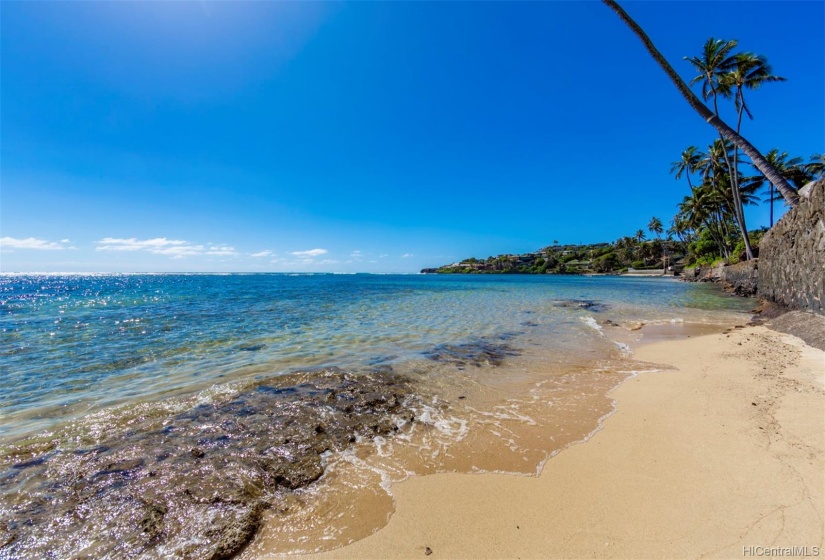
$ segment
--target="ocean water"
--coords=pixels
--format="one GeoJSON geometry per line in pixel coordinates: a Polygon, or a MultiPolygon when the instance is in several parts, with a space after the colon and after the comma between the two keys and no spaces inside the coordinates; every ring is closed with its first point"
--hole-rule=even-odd
{"type": "Polygon", "coordinates": [[[742,320],[750,302],[725,295],[713,286],[650,278],[491,275],[487,276],[228,274],[3,275],[0,283],[0,557],[110,555],[117,557],[204,556],[236,553],[252,538],[248,550],[319,550],[344,544],[378,529],[392,512],[391,483],[410,475],[447,470],[535,473],[551,454],[592,432],[613,406],[606,392],[635,371],[631,348],[644,333],[644,325],[727,324],[742,320]]]}

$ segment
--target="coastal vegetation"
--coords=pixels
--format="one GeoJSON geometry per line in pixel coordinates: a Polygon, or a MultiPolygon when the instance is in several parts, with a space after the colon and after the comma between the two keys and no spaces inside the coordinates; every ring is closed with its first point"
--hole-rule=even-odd
{"type": "Polygon", "coordinates": [[[677,180],[685,179],[688,190],[665,232],[661,219],[653,216],[646,228],[655,238],[647,239],[643,229],[610,243],[586,245],[551,245],[528,254],[492,256],[482,260],[471,258],[421,272],[458,273],[612,273],[638,269],[675,269],[724,261],[731,264],[758,256],[758,245],[767,228],[748,229],[744,208],[764,202],[770,206],[770,227],[774,225],[774,206],[778,201],[792,207],[799,199],[798,190],[825,173],[825,154],[815,154],[806,159],[774,148],[763,155],[741,135],[745,116],[752,121],[754,116],[748,103],[750,92],[768,83],[785,82],[786,78],[775,75],[765,56],[749,52],[737,52],[738,40],[708,38],[698,55],[684,58],[696,73],[689,85],[679,76],[636,22],[613,0],[603,0],[636,34],[693,109],[716,129],[717,136],[703,150],[695,145],[688,146],[672,164],[670,170],[677,180]],[[735,127],[729,126],[722,117],[723,110],[732,111],[735,127]],[[740,159],[740,151],[751,159],[749,164],[740,159]],[[702,101],[689,87],[699,87],[702,101]]]}

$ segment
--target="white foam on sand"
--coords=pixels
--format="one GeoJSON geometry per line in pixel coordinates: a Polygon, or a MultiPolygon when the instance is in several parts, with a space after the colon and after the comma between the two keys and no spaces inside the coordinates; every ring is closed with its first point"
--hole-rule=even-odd
{"type": "Polygon", "coordinates": [[[602,328],[595,319],[595,318],[591,316],[581,317],[581,320],[587,325],[597,332],[602,336],[605,336],[602,328]]]}

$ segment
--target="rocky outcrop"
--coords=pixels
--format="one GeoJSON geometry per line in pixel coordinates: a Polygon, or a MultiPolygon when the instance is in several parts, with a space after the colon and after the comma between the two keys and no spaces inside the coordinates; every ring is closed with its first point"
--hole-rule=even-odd
{"type": "Polygon", "coordinates": [[[210,397],[140,406],[132,419],[122,426],[108,424],[113,414],[106,415],[86,433],[70,430],[6,445],[0,461],[0,558],[175,558],[222,559],[236,556],[256,534],[265,509],[275,518],[289,510],[297,492],[323,477],[325,453],[345,451],[360,439],[387,438],[416,420],[409,408],[419,401],[410,380],[385,371],[351,373],[330,369],[274,377],[250,384],[235,394],[218,392],[210,397]]]}
{"type": "Polygon", "coordinates": [[[740,296],[754,296],[757,292],[759,276],[759,259],[742,262],[722,268],[720,274],[723,287],[728,291],[740,296]]]}
{"type": "Polygon", "coordinates": [[[806,310],[825,315],[825,179],[821,179],[800,190],[800,203],[788,212],[765,236],[760,244],[760,279],[758,292],[760,296],[791,308],[806,310]]]}
{"type": "Polygon", "coordinates": [[[799,311],[791,311],[769,321],[767,326],[774,330],[794,335],[800,338],[809,345],[821,350],[825,350],[825,316],[799,311]]]}
{"type": "Polygon", "coordinates": [[[712,267],[698,267],[684,271],[684,278],[689,281],[721,283],[725,290],[737,295],[749,297],[756,295],[759,277],[759,259],[742,262],[732,265],[722,263],[712,267]]]}

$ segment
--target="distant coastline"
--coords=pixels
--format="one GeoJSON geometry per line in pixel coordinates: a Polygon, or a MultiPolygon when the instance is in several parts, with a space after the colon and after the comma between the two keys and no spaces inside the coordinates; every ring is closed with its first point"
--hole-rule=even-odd
{"type": "Polygon", "coordinates": [[[650,241],[639,240],[634,243],[623,240],[614,243],[600,243],[584,245],[550,245],[533,252],[521,254],[504,254],[483,259],[472,257],[438,267],[421,269],[422,274],[631,274],[643,276],[680,273],[684,266],[684,257],[674,243],[668,240],[655,239],[650,241]]]}

